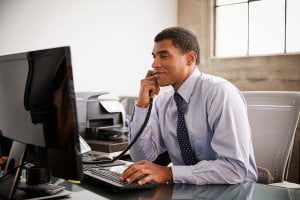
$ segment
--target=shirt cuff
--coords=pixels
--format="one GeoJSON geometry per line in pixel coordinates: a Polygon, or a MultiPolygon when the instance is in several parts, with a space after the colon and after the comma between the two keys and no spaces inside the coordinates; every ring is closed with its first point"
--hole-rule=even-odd
{"type": "Polygon", "coordinates": [[[134,114],[146,114],[149,107],[149,106],[145,108],[137,107],[139,106],[135,105],[134,112],[134,114]]]}
{"type": "Polygon", "coordinates": [[[185,183],[194,184],[193,178],[192,167],[193,166],[171,166],[173,177],[173,182],[176,183],[185,183]]]}

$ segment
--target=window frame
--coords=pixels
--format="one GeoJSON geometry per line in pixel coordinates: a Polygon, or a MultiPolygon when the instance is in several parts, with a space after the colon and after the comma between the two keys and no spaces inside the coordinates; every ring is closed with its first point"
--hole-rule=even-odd
{"type": "Polygon", "coordinates": [[[283,40],[284,44],[284,48],[282,53],[263,54],[259,54],[249,55],[249,5],[251,2],[260,1],[262,0],[248,0],[248,2],[242,2],[248,4],[248,17],[247,24],[248,28],[247,45],[247,53],[246,55],[228,56],[216,56],[216,28],[217,30],[216,23],[216,8],[222,6],[228,6],[238,4],[242,4],[240,3],[236,3],[225,5],[216,5],[216,1],[218,0],[214,0],[212,1],[211,1],[213,8],[212,12],[213,14],[212,18],[213,20],[213,42],[212,40],[213,46],[212,55],[212,59],[221,58],[232,58],[236,59],[244,57],[265,57],[274,56],[291,55],[300,54],[300,52],[287,52],[287,0],[285,0],[285,6],[284,17],[285,15],[284,24],[284,36],[283,40]]]}
{"type": "Polygon", "coordinates": [[[201,31],[199,36],[200,40],[200,51],[201,55],[200,62],[201,62],[199,67],[208,69],[210,72],[209,68],[213,68],[213,70],[235,69],[239,68],[252,67],[258,68],[267,66],[278,67],[298,67],[300,66],[296,66],[295,62],[297,63],[299,59],[300,52],[290,53],[267,54],[259,55],[253,55],[237,56],[225,57],[215,56],[215,41],[216,33],[215,35],[216,27],[216,13],[215,6],[216,0],[211,1],[203,1],[202,8],[201,12],[200,17],[206,19],[200,22],[200,27],[204,27],[201,31]],[[292,66],[290,64],[291,60],[294,61],[292,66]],[[282,65],[282,63],[287,63],[286,66],[282,65]]]}

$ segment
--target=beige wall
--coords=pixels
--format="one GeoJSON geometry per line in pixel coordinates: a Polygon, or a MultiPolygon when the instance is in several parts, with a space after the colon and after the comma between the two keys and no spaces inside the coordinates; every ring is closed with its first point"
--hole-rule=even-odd
{"type": "Polygon", "coordinates": [[[109,92],[115,95],[128,96],[137,96],[139,91],[139,84],[140,80],[150,68],[152,61],[151,51],[153,47],[153,36],[162,29],[177,24],[177,0],[128,0],[124,1],[90,0],[53,0],[49,1],[45,0],[28,0],[24,1],[14,0],[4,1],[0,0],[0,55],[4,55],[35,50],[63,46],[71,46],[74,82],[75,92],[82,92],[88,91],[93,92],[109,92]]]}
{"type": "MultiPolygon", "coordinates": [[[[200,70],[212,74],[224,77],[236,85],[241,90],[273,90],[296,91],[300,91],[300,54],[281,55],[229,58],[217,58],[212,56],[213,54],[214,25],[213,0],[178,0],[178,25],[186,27],[190,29],[197,34],[200,43],[201,59],[200,70]]],[[[299,183],[299,158],[300,126],[298,126],[289,175],[289,181],[299,183]]]]}

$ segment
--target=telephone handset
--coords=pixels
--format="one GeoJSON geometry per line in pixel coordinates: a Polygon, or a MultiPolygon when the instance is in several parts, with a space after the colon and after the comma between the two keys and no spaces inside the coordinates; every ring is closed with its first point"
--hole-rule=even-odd
{"type": "MultiPolygon", "coordinates": [[[[119,155],[115,157],[111,160],[91,161],[93,162],[86,161],[83,161],[83,163],[88,164],[99,164],[112,163],[116,161],[122,157],[131,147],[136,141],[140,135],[141,135],[145,128],[149,120],[152,108],[153,103],[153,99],[151,96],[150,101],[149,108],[147,112],[147,114],[145,120],[142,125],[137,134],[131,142],[127,147],[126,149],[122,151],[119,155]]],[[[83,138],[82,140],[84,141],[83,138]]]]}

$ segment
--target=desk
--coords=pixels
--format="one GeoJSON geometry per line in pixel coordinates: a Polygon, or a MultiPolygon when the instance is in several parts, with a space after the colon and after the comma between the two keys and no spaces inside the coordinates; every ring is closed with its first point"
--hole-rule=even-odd
{"type": "Polygon", "coordinates": [[[70,193],[70,197],[58,198],[59,199],[86,200],[103,199],[122,200],[124,199],[129,200],[133,199],[146,200],[157,200],[180,199],[184,199],[227,200],[295,200],[300,199],[300,190],[294,190],[261,184],[255,183],[244,183],[233,185],[206,185],[202,186],[192,185],[177,184],[161,185],[155,188],[123,191],[115,191],[110,187],[91,181],[85,181],[80,184],[73,184],[67,181],[59,180],[61,185],[66,186],[66,191],[70,193]]]}
{"type": "Polygon", "coordinates": [[[162,185],[152,189],[147,189],[132,191],[113,191],[112,189],[97,183],[89,182],[84,182],[78,185],[75,185],[67,182],[60,184],[65,186],[67,191],[71,191],[71,195],[69,199],[81,200],[104,199],[142,199],[149,200],[151,199],[156,200],[161,199],[165,200],[170,199],[195,199],[228,200],[245,200],[243,199],[252,200],[258,200],[262,199],[267,200],[293,200],[300,199],[300,190],[291,190],[277,187],[254,183],[245,183],[233,185],[206,185],[202,186],[178,184],[162,185]]]}

